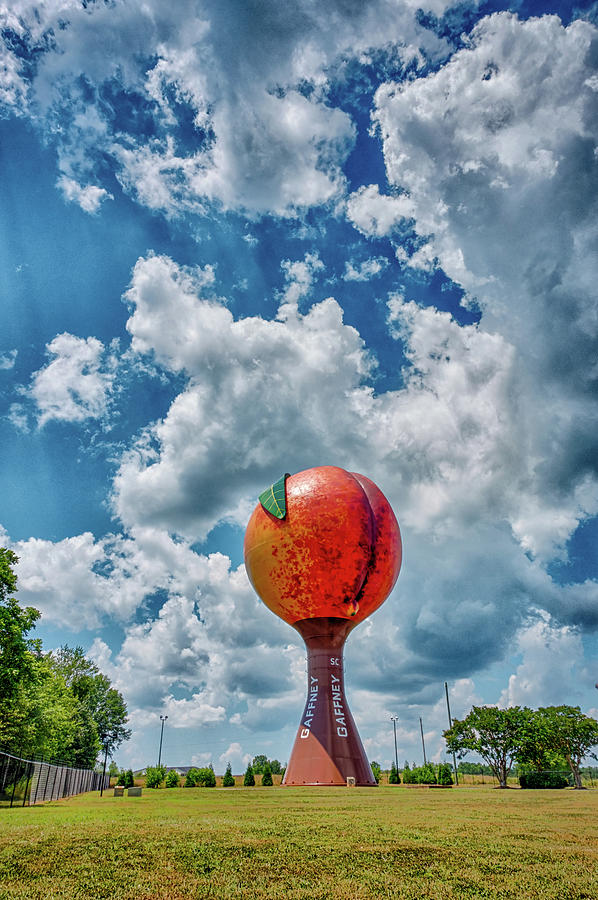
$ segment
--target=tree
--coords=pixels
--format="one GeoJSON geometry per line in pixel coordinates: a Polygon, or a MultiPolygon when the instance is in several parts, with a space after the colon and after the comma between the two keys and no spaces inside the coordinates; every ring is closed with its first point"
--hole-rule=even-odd
{"type": "Polygon", "coordinates": [[[453,784],[453,779],[452,772],[450,764],[445,762],[439,764],[438,769],[437,784],[445,786],[449,786],[453,784]]]}
{"type": "Polygon", "coordinates": [[[174,769],[170,769],[166,775],[165,784],[166,788],[174,788],[180,786],[180,778],[178,772],[174,769]]]}
{"type": "Polygon", "coordinates": [[[268,760],[266,756],[261,754],[254,757],[252,763],[252,769],[254,774],[263,774],[265,767],[268,763],[268,760]]]}
{"type": "Polygon", "coordinates": [[[425,764],[412,770],[412,777],[415,783],[420,784],[436,784],[437,782],[434,766],[430,763],[425,763],[425,764]]]}
{"type": "Polygon", "coordinates": [[[561,755],[567,762],[572,772],[576,789],[583,789],[580,767],[584,757],[598,758],[592,750],[598,743],[598,721],[582,713],[579,707],[562,706],[539,708],[534,717],[541,725],[544,740],[551,750],[561,755]]]}
{"type": "Polygon", "coordinates": [[[235,780],[232,774],[231,768],[231,764],[229,762],[227,765],[226,771],[223,777],[222,784],[223,787],[235,786],[235,780]]]}
{"type": "Polygon", "coordinates": [[[282,774],[282,767],[280,761],[275,759],[269,761],[270,767],[272,774],[282,774]]]}
{"type": "Polygon", "coordinates": [[[500,709],[496,707],[474,707],[464,720],[454,720],[452,727],[444,732],[448,752],[454,753],[461,757],[470,751],[478,753],[490,766],[502,789],[507,788],[507,779],[518,752],[524,727],[529,718],[531,711],[517,706],[506,709],[500,709]]]}
{"type": "Polygon", "coordinates": [[[403,773],[403,784],[410,784],[414,783],[411,769],[408,761],[406,761],[404,766],[403,773]]]}
{"type": "Polygon", "coordinates": [[[389,778],[389,784],[400,784],[400,777],[394,761],[391,764],[389,778]]]}
{"type": "Polygon", "coordinates": [[[370,764],[376,783],[379,784],[381,775],[381,767],[379,763],[373,760],[370,764]]]}
{"type": "Polygon", "coordinates": [[[94,722],[101,748],[111,756],[121,743],[130,738],[131,732],[126,728],[127,710],[122,694],[112,687],[110,680],[102,674],[96,665],[85,657],[83,649],[79,647],[72,649],[65,645],[53,654],[49,655],[56,670],[60,672],[80,704],[83,711],[94,722]]]}
{"type": "Polygon", "coordinates": [[[255,781],[253,769],[251,763],[248,763],[243,782],[244,786],[255,786],[255,781]]]}
{"type": "Polygon", "coordinates": [[[19,747],[19,725],[23,716],[19,715],[24,692],[28,691],[36,678],[35,654],[40,652],[40,642],[27,637],[40,617],[39,611],[31,607],[21,607],[15,598],[10,595],[17,591],[17,577],[12,568],[18,563],[18,557],[11,551],[5,548],[0,548],[0,696],[3,700],[0,704],[0,745],[18,752],[19,747]]]}
{"type": "Polygon", "coordinates": [[[146,772],[146,788],[159,788],[164,780],[166,771],[164,765],[152,767],[152,766],[147,767],[146,772]]]}
{"type": "Polygon", "coordinates": [[[119,773],[119,769],[117,764],[111,759],[108,769],[108,774],[110,778],[118,777],[119,773]]]}
{"type": "Polygon", "coordinates": [[[269,762],[267,761],[264,767],[261,784],[264,786],[273,786],[272,774],[269,762]]]}

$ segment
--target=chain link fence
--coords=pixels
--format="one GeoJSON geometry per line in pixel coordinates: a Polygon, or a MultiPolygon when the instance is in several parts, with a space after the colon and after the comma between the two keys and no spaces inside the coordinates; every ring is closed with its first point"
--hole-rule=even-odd
{"type": "Polygon", "coordinates": [[[81,769],[44,761],[28,760],[0,751],[0,807],[25,806],[68,797],[94,790],[106,789],[109,784],[109,776],[86,769],[81,769]]]}

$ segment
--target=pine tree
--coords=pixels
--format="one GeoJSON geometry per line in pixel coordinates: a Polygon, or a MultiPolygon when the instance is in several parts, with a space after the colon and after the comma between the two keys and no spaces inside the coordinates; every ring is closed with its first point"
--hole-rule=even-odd
{"type": "Polygon", "coordinates": [[[262,786],[272,786],[273,782],[272,775],[269,763],[266,762],[262,776],[262,786]]]}
{"type": "Polygon", "coordinates": [[[255,779],[251,763],[248,763],[243,782],[244,786],[255,786],[255,779]]]}
{"type": "Polygon", "coordinates": [[[222,784],[223,787],[235,786],[235,780],[232,774],[231,768],[231,764],[228,763],[225,774],[224,773],[222,784]]]}
{"type": "Polygon", "coordinates": [[[389,784],[400,784],[400,777],[394,761],[391,763],[389,778],[389,784]]]}

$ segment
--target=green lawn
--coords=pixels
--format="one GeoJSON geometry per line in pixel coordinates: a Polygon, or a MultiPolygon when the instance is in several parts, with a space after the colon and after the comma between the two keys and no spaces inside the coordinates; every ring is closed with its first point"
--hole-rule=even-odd
{"type": "Polygon", "coordinates": [[[192,898],[452,898],[475,897],[520,898],[598,898],[598,791],[500,791],[489,786],[448,790],[383,786],[376,789],[345,789],[258,788],[145,790],[142,798],[117,798],[90,794],[33,808],[0,810],[0,900],[51,900],[57,898],[140,900],[192,898]]]}

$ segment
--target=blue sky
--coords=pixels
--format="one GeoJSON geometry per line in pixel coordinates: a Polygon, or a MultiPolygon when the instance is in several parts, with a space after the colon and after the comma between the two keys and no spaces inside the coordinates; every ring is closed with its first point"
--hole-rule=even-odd
{"type": "Polygon", "coordinates": [[[399,756],[420,760],[419,717],[424,719],[428,756],[443,757],[444,680],[450,683],[453,715],[464,715],[473,703],[576,704],[598,716],[598,554],[596,232],[598,189],[598,32],[594,5],[413,3],[386,0],[358,3],[190,2],[19,2],[0,7],[0,265],[1,538],[19,555],[19,598],[43,612],[38,631],[46,647],[80,643],[122,691],[130,707],[133,739],[117,753],[119,764],[136,767],[154,761],[161,714],[169,715],[163,753],[168,764],[232,762],[235,772],[256,752],[287,760],[304,700],[305,659],[298,637],[255,599],[242,567],[242,531],[259,493],[283,473],[331,463],[371,476],[390,498],[401,525],[406,556],[397,586],[385,605],[350,637],[346,657],[350,701],[370,757],[389,764],[394,751],[390,715],[399,715],[399,756]]]}

